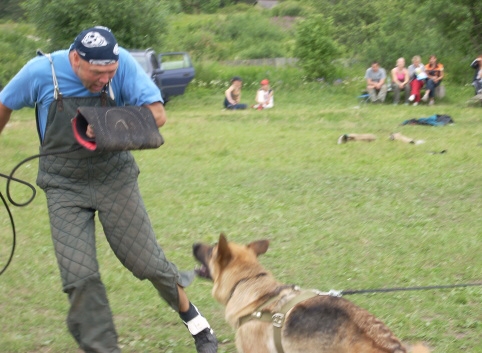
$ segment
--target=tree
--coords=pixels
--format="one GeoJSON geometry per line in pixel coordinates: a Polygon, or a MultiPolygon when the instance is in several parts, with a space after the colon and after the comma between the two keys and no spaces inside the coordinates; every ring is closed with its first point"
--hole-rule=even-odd
{"type": "Polygon", "coordinates": [[[335,77],[336,73],[336,69],[333,63],[339,53],[339,51],[335,43],[331,38],[332,28],[332,21],[327,19],[321,15],[313,15],[302,21],[298,25],[296,31],[296,48],[295,52],[300,61],[300,65],[309,79],[315,79],[320,78],[331,79],[335,77]]]}
{"type": "MultiPolygon", "coordinates": [[[[312,0],[312,6],[328,18],[333,19],[333,34],[338,43],[348,48],[359,48],[369,39],[374,37],[377,34],[380,17],[384,15],[379,12],[376,6],[378,0],[365,1],[353,0],[312,0]]],[[[389,6],[386,4],[387,0],[385,3],[385,12],[389,6]]]]}
{"type": "Polygon", "coordinates": [[[433,25],[439,30],[441,37],[448,39],[464,54],[474,55],[482,53],[482,8],[480,0],[456,0],[458,1],[447,0],[429,1],[425,0],[422,3],[425,18],[432,18],[433,25]]]}
{"type": "Polygon", "coordinates": [[[23,10],[20,5],[21,0],[1,0],[0,3],[0,19],[11,19],[16,20],[20,19],[23,15],[24,14],[23,10]]]}
{"type": "Polygon", "coordinates": [[[117,39],[122,46],[130,48],[144,48],[159,45],[162,40],[162,35],[168,28],[166,20],[168,3],[162,3],[157,0],[145,0],[141,1],[131,0],[93,0],[89,1],[79,0],[65,0],[61,1],[51,0],[26,0],[24,4],[30,20],[37,26],[38,30],[50,38],[52,49],[68,46],[79,32],[83,29],[97,25],[101,25],[111,28],[117,39]]]}

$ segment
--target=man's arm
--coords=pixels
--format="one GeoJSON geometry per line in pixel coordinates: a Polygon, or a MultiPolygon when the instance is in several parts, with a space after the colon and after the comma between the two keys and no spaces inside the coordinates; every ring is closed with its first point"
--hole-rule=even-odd
{"type": "Polygon", "coordinates": [[[164,125],[167,119],[165,110],[163,104],[159,102],[156,102],[151,104],[145,105],[145,106],[150,109],[155,119],[157,126],[160,127],[164,125]]]}
{"type": "Polygon", "coordinates": [[[8,122],[10,118],[12,111],[12,110],[7,107],[0,102],[0,133],[1,133],[8,122]]]}

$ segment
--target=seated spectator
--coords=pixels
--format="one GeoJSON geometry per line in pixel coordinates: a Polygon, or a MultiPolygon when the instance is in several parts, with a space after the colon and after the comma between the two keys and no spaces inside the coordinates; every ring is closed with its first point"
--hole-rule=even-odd
{"type": "Polygon", "coordinates": [[[435,90],[441,83],[444,76],[444,68],[442,64],[438,63],[436,55],[431,55],[429,59],[429,63],[425,67],[425,71],[428,77],[426,84],[427,89],[422,99],[424,101],[430,100],[428,105],[433,105],[434,103],[435,90]]]}
{"type": "Polygon", "coordinates": [[[375,61],[371,63],[371,67],[366,70],[365,78],[367,83],[367,90],[370,97],[370,101],[374,103],[379,102],[383,103],[385,100],[387,92],[386,77],[386,73],[385,69],[381,68],[378,62],[375,61]]]}
{"type": "Polygon", "coordinates": [[[478,72],[476,84],[479,89],[478,89],[476,97],[480,99],[482,99],[482,66],[481,68],[478,72]]]}
{"type": "Polygon", "coordinates": [[[261,87],[260,88],[257,92],[256,97],[255,96],[256,104],[252,107],[259,110],[271,108],[274,106],[274,93],[272,89],[270,89],[270,87],[269,80],[265,79],[263,79],[260,83],[261,87]]]}
{"type": "Polygon", "coordinates": [[[410,95],[409,100],[415,106],[419,104],[421,97],[420,91],[424,85],[427,78],[425,71],[425,67],[421,61],[421,57],[417,55],[412,58],[412,64],[408,68],[410,83],[411,91],[410,95]]]}
{"type": "Polygon", "coordinates": [[[242,80],[240,77],[236,76],[231,79],[230,83],[231,83],[230,87],[225,91],[224,107],[231,110],[246,109],[248,105],[240,103],[241,96],[242,80]]]}
{"type": "Polygon", "coordinates": [[[475,69],[475,75],[474,73],[473,83],[472,83],[475,89],[475,94],[482,94],[482,80],[481,76],[482,64],[482,55],[480,55],[471,63],[471,67],[475,69]]]}
{"type": "Polygon", "coordinates": [[[399,58],[396,63],[396,67],[391,70],[392,84],[392,88],[394,95],[393,99],[396,106],[400,100],[400,93],[403,89],[404,92],[405,104],[408,104],[408,99],[410,94],[409,75],[408,70],[405,66],[405,58],[399,58]]]}

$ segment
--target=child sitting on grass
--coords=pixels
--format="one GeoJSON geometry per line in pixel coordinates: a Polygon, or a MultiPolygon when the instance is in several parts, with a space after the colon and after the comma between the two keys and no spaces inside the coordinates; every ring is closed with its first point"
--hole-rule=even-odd
{"type": "Polygon", "coordinates": [[[274,93],[272,89],[270,89],[269,81],[268,79],[264,79],[260,82],[261,86],[260,88],[257,92],[256,97],[255,99],[257,104],[256,104],[252,107],[259,110],[271,108],[274,106],[274,96],[273,98],[274,93]]]}

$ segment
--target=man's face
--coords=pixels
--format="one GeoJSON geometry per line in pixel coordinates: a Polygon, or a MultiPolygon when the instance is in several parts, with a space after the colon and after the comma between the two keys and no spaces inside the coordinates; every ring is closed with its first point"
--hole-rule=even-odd
{"type": "Polygon", "coordinates": [[[94,65],[89,63],[81,58],[78,53],[74,51],[73,66],[74,71],[79,78],[86,89],[93,93],[100,92],[103,88],[114,76],[118,67],[118,63],[115,63],[107,65],[94,65]]]}
{"type": "Polygon", "coordinates": [[[379,70],[379,64],[375,63],[371,65],[373,71],[376,72],[379,70]]]}

